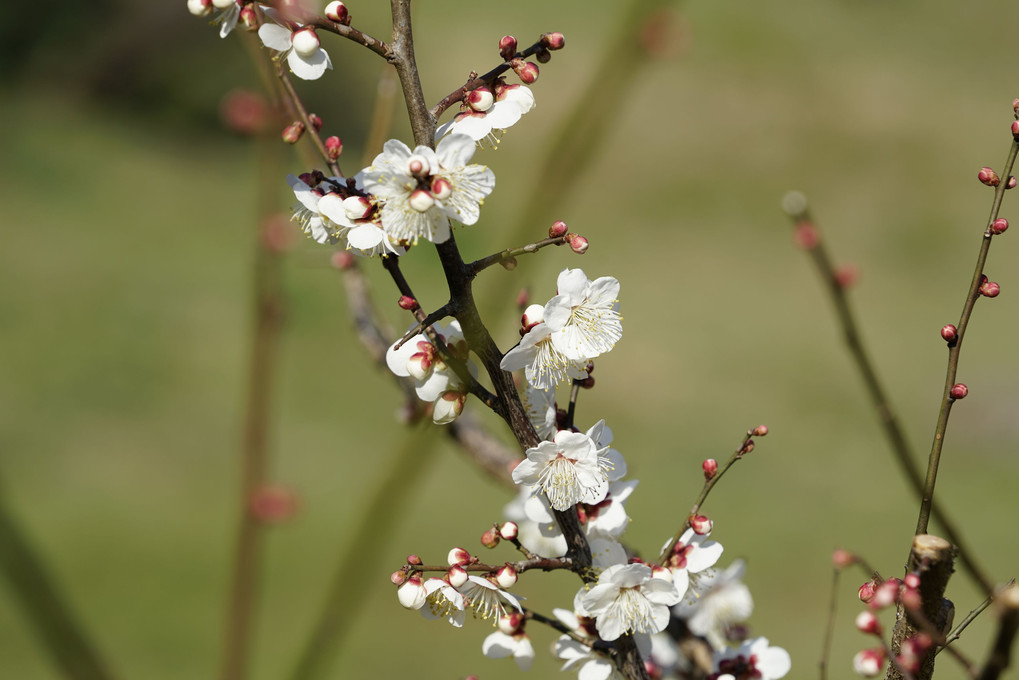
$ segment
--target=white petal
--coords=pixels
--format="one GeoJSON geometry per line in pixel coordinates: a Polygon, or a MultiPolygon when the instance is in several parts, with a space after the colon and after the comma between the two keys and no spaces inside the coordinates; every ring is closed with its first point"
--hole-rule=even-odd
{"type": "Polygon", "coordinates": [[[513,637],[504,633],[497,631],[486,637],[483,643],[482,649],[483,653],[486,657],[495,659],[508,657],[514,654],[517,644],[513,637]]]}
{"type": "Polygon", "coordinates": [[[258,30],[259,37],[265,46],[280,52],[284,52],[291,49],[291,30],[278,25],[270,23],[264,23],[258,30]]]}
{"type": "Polygon", "coordinates": [[[319,78],[328,70],[332,68],[331,62],[327,53],[324,49],[320,49],[308,57],[302,57],[295,51],[290,52],[287,58],[288,65],[293,73],[297,76],[305,80],[315,80],[319,78]]]}
{"type": "Polygon", "coordinates": [[[442,167],[446,169],[460,168],[467,165],[474,153],[476,148],[473,139],[466,135],[456,134],[451,134],[440,141],[435,149],[435,153],[442,167]]]}

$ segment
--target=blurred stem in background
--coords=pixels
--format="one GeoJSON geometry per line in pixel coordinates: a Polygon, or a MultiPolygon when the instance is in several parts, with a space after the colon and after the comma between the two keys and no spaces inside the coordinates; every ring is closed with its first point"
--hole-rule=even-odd
{"type": "MultiPolygon", "coordinates": [[[[670,14],[676,2],[669,0],[632,0],[620,13],[615,33],[605,42],[601,57],[592,69],[589,81],[575,100],[575,106],[563,115],[543,161],[536,164],[536,179],[524,212],[507,241],[512,244],[533,242],[535,232],[547,229],[560,215],[574,188],[605,147],[599,142],[612,136],[607,132],[617,120],[639,78],[640,70],[652,61],[669,41],[667,34],[675,20],[670,14]]],[[[503,310],[509,300],[503,290],[496,290],[492,297],[479,304],[481,310],[503,310]]],[[[581,233],[585,231],[580,224],[574,231],[581,233]]],[[[519,272],[526,266],[522,260],[519,272]]]]}
{"type": "Polygon", "coordinates": [[[57,583],[23,532],[16,519],[2,502],[4,494],[0,493],[0,571],[9,584],[12,597],[21,605],[25,616],[35,628],[44,649],[66,677],[75,680],[110,680],[114,677],[86,630],[78,620],[57,583]]]}

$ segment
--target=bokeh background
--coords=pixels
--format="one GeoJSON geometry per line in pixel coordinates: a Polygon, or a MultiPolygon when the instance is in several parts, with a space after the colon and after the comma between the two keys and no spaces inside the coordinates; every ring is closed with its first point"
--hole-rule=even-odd
{"type": "MultiPolygon", "coordinates": [[[[563,30],[568,40],[534,85],[539,106],[508,133],[500,149],[477,154],[499,179],[479,224],[457,233],[466,258],[537,238],[559,217],[592,242],[587,255],[549,249],[511,273],[493,269],[478,284],[501,347],[515,342],[515,291],[530,285],[538,302],[552,295],[556,273],[567,266],[620,279],[625,334],[578,405],[581,424],[606,417],[640,487],[630,502],[629,544],[651,556],[682,519],[701,485],[700,461],[727,457],[747,428],[766,422],[772,431],[714,492],[706,505],[728,562],[745,557],[756,605],[751,628],[792,652],[795,678],[814,676],[827,612],[831,551],[839,545],[862,553],[885,575],[900,574],[918,508],[901,479],[843,347],[824,292],[805,255],[794,247],[779,200],[788,189],[804,190],[835,258],[860,268],[852,296],[864,335],[918,456],[929,447],[947,358],[937,330],[958,318],[992,196],[974,177],[983,164],[1000,168],[1010,142],[1011,100],[1019,94],[1015,34],[1019,5],[1003,0],[974,3],[852,0],[676,3],[653,15],[625,84],[584,100],[626,9],[605,2],[519,0],[511,7],[422,0],[416,6],[418,61],[426,94],[432,102],[495,63],[497,38],[563,30]],[[526,224],[538,175],[569,111],[579,104],[615,108],[552,214],[526,224]]],[[[291,205],[284,176],[308,168],[278,144],[268,193],[262,178],[266,154],[225,128],[217,115],[221,98],[235,87],[259,87],[240,35],[223,40],[180,2],[148,3],[69,2],[41,16],[27,3],[10,7],[2,26],[0,165],[0,480],[3,505],[28,537],[118,678],[203,678],[217,675],[239,496],[239,445],[251,339],[258,204],[291,205]]],[[[442,438],[398,423],[400,395],[357,346],[331,251],[296,235],[281,270],[285,312],[270,419],[271,479],[298,494],[299,512],[267,532],[249,677],[288,678],[365,509],[403,449],[415,446],[414,485],[386,503],[397,528],[361,557],[361,568],[344,586],[367,597],[336,615],[352,621],[348,636],[331,641],[325,677],[518,678],[513,662],[484,659],[479,646],[491,628],[479,621],[457,630],[400,609],[387,578],[410,551],[439,562],[453,544],[481,551],[477,538],[510,498],[442,438]]],[[[987,270],[1004,292],[978,304],[958,375],[972,392],[952,413],[938,491],[993,577],[1003,582],[1019,572],[1016,532],[1017,430],[1017,243],[1010,232],[994,242],[987,270]]],[[[352,43],[325,38],[335,69],[319,82],[299,84],[308,103],[345,142],[344,170],[357,170],[382,63],[352,43]]],[[[0,587],[0,676],[28,680],[62,678],[8,583],[0,587]]],[[[869,642],[852,628],[861,571],[843,580],[831,676],[850,677],[850,656],[869,642]]],[[[569,605],[575,583],[565,577],[534,577],[516,587],[540,611],[569,605]]],[[[419,247],[404,265],[426,308],[443,302],[435,257],[419,247]]],[[[384,39],[388,35],[387,3],[351,3],[355,25],[384,39]]],[[[376,295],[397,327],[407,322],[380,267],[367,267],[376,295]]],[[[960,648],[981,658],[989,647],[994,618],[989,612],[966,632],[960,648]]],[[[983,598],[960,571],[949,590],[960,618],[983,598]]],[[[537,678],[555,673],[550,632],[534,627],[537,678]]],[[[398,103],[391,136],[411,139],[398,103]]],[[[947,660],[938,677],[963,677],[947,660]]]]}

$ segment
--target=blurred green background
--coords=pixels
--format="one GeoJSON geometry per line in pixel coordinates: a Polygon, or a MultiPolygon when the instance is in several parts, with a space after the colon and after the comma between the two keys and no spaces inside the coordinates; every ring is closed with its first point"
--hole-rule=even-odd
{"type": "MultiPolygon", "coordinates": [[[[582,395],[578,419],[584,426],[606,417],[640,487],[630,502],[628,543],[650,556],[682,520],[701,484],[700,460],[727,457],[746,429],[765,422],[772,431],[707,501],[726,563],[743,556],[756,603],[751,628],[792,652],[795,677],[813,677],[820,651],[835,546],[858,550],[886,575],[900,574],[918,507],[899,476],[843,347],[826,298],[805,255],[794,247],[779,201],[788,188],[804,190],[835,257],[861,270],[852,295],[868,343],[916,451],[926,454],[946,368],[939,327],[958,318],[992,196],[975,171],[1004,161],[1017,82],[1019,4],[1002,0],[975,3],[772,0],[758,3],[688,2],[654,19],[662,45],[633,74],[609,129],[588,141],[595,153],[557,215],[591,240],[588,254],[547,250],[512,273],[493,269],[478,283],[481,298],[510,297],[527,285],[544,302],[564,266],[620,279],[625,338],[597,367],[597,388],[582,395]]],[[[239,442],[250,344],[259,168],[253,144],[225,130],[216,114],[221,97],[236,86],[258,86],[238,35],[223,41],[180,2],[155,3],[71,2],[40,18],[26,4],[12,8],[3,26],[0,163],[0,491],[119,678],[212,678],[218,668],[238,494],[239,442]]],[[[282,269],[286,310],[271,423],[272,479],[298,492],[300,512],[268,533],[250,677],[269,680],[289,674],[365,505],[409,437],[423,441],[413,494],[390,499],[398,528],[381,551],[367,553],[350,591],[371,591],[349,637],[335,642],[335,663],[324,677],[519,677],[513,662],[485,659],[479,647],[491,628],[477,621],[458,631],[400,609],[387,578],[410,551],[439,562],[453,544],[471,548],[509,497],[443,440],[397,425],[399,394],[357,346],[329,249],[297,237],[282,269]]],[[[494,63],[497,38],[563,30],[568,40],[534,85],[539,106],[508,133],[500,149],[478,152],[499,178],[478,225],[457,232],[466,258],[511,245],[545,154],[598,65],[623,8],[586,2],[521,0],[510,8],[424,0],[415,4],[418,63],[431,102],[494,63]]],[[[994,578],[1003,581],[1019,573],[1015,513],[1018,358],[1010,342],[1019,328],[1015,235],[994,242],[987,270],[1004,293],[978,305],[958,375],[972,392],[952,413],[938,491],[994,578]]],[[[352,43],[324,39],[336,69],[300,91],[347,145],[341,166],[357,170],[381,61],[352,43]]],[[[0,676],[27,680],[61,678],[6,585],[0,587],[0,676]]],[[[861,572],[843,580],[831,676],[849,677],[851,654],[870,642],[852,627],[861,572]]],[[[516,590],[541,612],[568,605],[576,584],[566,577],[525,577],[516,590]]],[[[404,265],[426,309],[443,302],[434,255],[419,247],[404,265]]],[[[385,39],[388,6],[350,3],[355,25],[385,39]]],[[[960,648],[980,659],[989,648],[993,617],[987,613],[965,633],[960,648]]],[[[283,177],[308,168],[281,149],[273,202],[283,211],[293,202],[283,177]]],[[[516,312],[506,303],[489,318],[503,349],[515,342],[516,312]]],[[[949,590],[960,618],[982,598],[960,572],[949,590]]],[[[554,636],[535,626],[536,677],[556,672],[546,650],[554,636]]],[[[381,271],[368,267],[379,301],[397,295],[381,271]]],[[[400,115],[390,136],[411,139],[400,115]]],[[[963,677],[948,659],[938,677],[963,677]]],[[[395,326],[407,323],[393,304],[386,307],[395,326]]],[[[526,225],[537,239],[549,224],[526,225]]],[[[514,559],[501,547],[491,560],[514,559]]]]}

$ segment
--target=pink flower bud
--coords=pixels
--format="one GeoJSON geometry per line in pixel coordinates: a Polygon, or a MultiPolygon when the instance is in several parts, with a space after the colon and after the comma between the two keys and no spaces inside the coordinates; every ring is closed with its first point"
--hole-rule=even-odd
{"type": "Polygon", "coordinates": [[[864,610],[858,614],[855,620],[855,624],[858,630],[866,634],[870,634],[878,636],[882,635],[882,626],[874,613],[868,610],[864,610]]]}
{"type": "Polygon", "coordinates": [[[941,330],[941,336],[946,342],[953,343],[957,338],[957,327],[953,324],[949,324],[944,326],[941,330]]]}
{"type": "Polygon", "coordinates": [[[1001,234],[1007,230],[1009,225],[1007,220],[1003,218],[999,218],[992,222],[989,228],[990,232],[995,235],[1001,234]]]}
{"type": "Polygon", "coordinates": [[[464,585],[469,580],[467,571],[461,566],[452,566],[447,572],[446,578],[453,587],[458,588],[464,585]]]}
{"type": "Polygon", "coordinates": [[[486,87],[480,87],[468,93],[466,101],[469,107],[476,112],[486,112],[491,109],[495,101],[494,95],[490,89],[486,87]]]}
{"type": "Polygon", "coordinates": [[[868,604],[872,601],[876,593],[877,586],[873,580],[866,582],[858,588],[858,597],[863,603],[868,604]]]}
{"type": "Polygon", "coordinates": [[[398,588],[398,599],[401,605],[406,608],[414,610],[419,609],[425,604],[427,597],[422,581],[417,575],[410,578],[398,588]]]}
{"type": "Polygon", "coordinates": [[[240,10],[239,23],[243,25],[245,29],[252,32],[257,30],[259,25],[257,16],[251,5],[246,5],[240,10]]]}
{"type": "Polygon", "coordinates": [[[317,114],[311,113],[308,117],[312,125],[316,131],[320,131],[322,127],[323,123],[322,119],[317,114]]]}
{"type": "Polygon", "coordinates": [[[864,649],[856,654],[853,659],[853,666],[856,673],[864,677],[875,677],[881,674],[885,663],[885,653],[884,648],[878,648],[864,649]]]}
{"type": "Polygon", "coordinates": [[[797,246],[805,250],[812,250],[816,248],[820,241],[820,236],[816,227],[813,223],[806,221],[801,221],[796,224],[794,228],[794,240],[797,246]]]}
{"type": "Polygon", "coordinates": [[[422,213],[433,207],[435,203],[433,196],[427,191],[420,189],[416,189],[411,195],[408,200],[409,206],[414,210],[422,213]]]}
{"type": "Polygon", "coordinates": [[[1011,131],[1014,138],[1019,142],[1019,120],[1017,120],[1012,123],[1011,127],[1011,131]]]}
{"type": "Polygon", "coordinates": [[[564,35],[560,32],[549,32],[551,33],[546,33],[541,36],[541,43],[550,50],[558,50],[563,48],[565,44],[565,40],[564,35]]]}
{"type": "Polygon", "coordinates": [[[423,564],[423,562],[421,558],[415,554],[412,554],[407,556],[406,560],[406,564],[411,565],[419,566],[423,564]]]}
{"type": "Polygon", "coordinates": [[[419,306],[416,300],[412,297],[404,295],[399,298],[398,303],[401,309],[408,311],[412,311],[417,310],[419,306]]]}
{"type": "Polygon", "coordinates": [[[917,589],[919,588],[921,583],[919,575],[914,572],[911,572],[904,577],[903,582],[904,587],[908,588],[917,589]]]}
{"type": "Polygon", "coordinates": [[[528,331],[536,325],[543,322],[544,307],[542,305],[532,304],[526,308],[522,316],[521,321],[522,327],[525,332],[528,331]]]}
{"type": "Polygon", "coordinates": [[[900,579],[893,578],[886,581],[878,586],[874,594],[873,599],[867,604],[874,610],[879,610],[897,603],[901,583],[900,579]]]}
{"type": "Polygon", "coordinates": [[[432,374],[434,363],[431,353],[418,352],[411,355],[408,359],[406,365],[406,369],[409,375],[419,382],[425,382],[432,374]]]}
{"type": "Polygon", "coordinates": [[[982,284],[979,288],[979,293],[984,296],[990,298],[997,297],[1000,293],[1000,287],[998,283],[989,281],[982,284]]]}
{"type": "Polygon", "coordinates": [[[1015,176],[1009,176],[1006,185],[1006,190],[1014,188],[1017,184],[1017,180],[1015,176]]]}
{"type": "Polygon", "coordinates": [[[443,393],[434,401],[432,419],[435,424],[447,424],[454,421],[462,412],[464,408],[466,400],[466,395],[458,391],[450,390],[443,393]]]}
{"type": "Polygon", "coordinates": [[[905,608],[912,610],[917,610],[922,609],[923,605],[922,597],[918,589],[914,587],[904,587],[900,595],[900,601],[905,608]]]}
{"type": "Polygon", "coordinates": [[[711,532],[713,524],[709,518],[703,515],[692,515],[688,518],[688,522],[692,530],[698,535],[706,535],[711,532]]]}
{"type": "Polygon", "coordinates": [[[550,227],[548,232],[549,238],[556,238],[564,236],[568,231],[567,225],[563,220],[558,220],[550,227]]]}
{"type": "Polygon", "coordinates": [[[705,480],[709,480],[714,477],[717,472],[718,464],[715,459],[705,459],[702,464],[702,469],[704,474],[705,480]]]}
{"type": "Polygon", "coordinates": [[[303,27],[292,33],[291,40],[294,52],[300,56],[305,58],[310,57],[318,51],[321,45],[320,41],[313,27],[303,27]]]}
{"type": "Polygon", "coordinates": [[[499,535],[506,540],[512,540],[516,538],[519,530],[518,526],[515,522],[507,521],[499,529],[499,535]]]}
{"type": "Polygon", "coordinates": [[[306,129],[303,123],[299,121],[295,121],[284,129],[281,136],[284,142],[290,144],[294,144],[298,142],[306,129]]]}
{"type": "Polygon", "coordinates": [[[341,139],[336,136],[331,136],[326,139],[324,143],[329,160],[336,161],[340,156],[342,154],[343,146],[341,139]]]}
{"type": "Polygon", "coordinates": [[[221,117],[228,127],[236,132],[246,135],[253,135],[264,131],[269,123],[270,114],[268,105],[262,96],[250,91],[235,89],[223,97],[220,106],[220,113],[221,117]]]}
{"type": "Polygon", "coordinates": [[[752,432],[752,436],[762,437],[767,435],[769,430],[766,425],[763,424],[756,427],[752,432]]]}
{"type": "Polygon", "coordinates": [[[471,562],[472,560],[470,553],[464,549],[459,547],[455,547],[449,551],[447,558],[447,562],[450,566],[467,564],[471,562]]]}
{"type": "Polygon", "coordinates": [[[966,385],[961,383],[956,383],[950,390],[950,394],[951,398],[955,400],[959,400],[965,398],[968,393],[968,389],[966,385]]]}
{"type": "Polygon", "coordinates": [[[349,219],[354,221],[366,219],[371,215],[374,209],[374,205],[367,197],[359,196],[350,196],[343,200],[342,205],[344,212],[349,219]]]}
{"type": "Polygon", "coordinates": [[[511,61],[511,67],[524,84],[531,84],[537,80],[539,70],[536,64],[522,60],[518,58],[511,61]]]}
{"type": "Polygon", "coordinates": [[[504,61],[509,61],[515,56],[517,49],[517,40],[512,36],[507,35],[502,37],[499,42],[499,52],[504,61]]]}
{"type": "Polygon", "coordinates": [[[401,585],[407,581],[408,577],[407,573],[401,569],[392,573],[390,578],[392,583],[397,586],[401,585]]]}
{"type": "Polygon", "coordinates": [[[500,536],[497,529],[493,527],[484,532],[480,540],[483,546],[489,548],[494,548],[500,543],[500,536]]]}
{"type": "Polygon", "coordinates": [[[269,524],[281,523],[291,518],[296,512],[299,506],[297,495],[290,489],[284,486],[276,485],[264,485],[254,491],[249,500],[249,509],[253,517],[258,521],[269,524]]]}
{"type": "Polygon", "coordinates": [[[978,173],[978,177],[979,181],[988,186],[996,187],[1000,183],[1000,179],[996,172],[991,167],[982,167],[978,173]]]}
{"type": "Polygon", "coordinates": [[[584,236],[577,235],[568,242],[574,253],[581,254],[586,253],[589,247],[589,242],[584,236]]]}
{"type": "Polygon", "coordinates": [[[452,191],[451,185],[449,181],[441,177],[437,177],[432,181],[431,188],[432,193],[437,200],[445,200],[451,195],[452,191]]]}
{"type": "Polygon", "coordinates": [[[330,20],[345,25],[349,25],[351,20],[349,12],[344,3],[338,0],[334,0],[325,7],[325,16],[330,20]]]}
{"type": "Polygon", "coordinates": [[[428,159],[420,155],[414,154],[409,157],[407,161],[407,170],[411,176],[420,178],[428,176],[431,172],[431,168],[428,159]]]}
{"type": "Polygon", "coordinates": [[[187,5],[188,10],[192,15],[202,17],[209,15],[212,12],[213,8],[211,0],[188,0],[187,5]]]}
{"type": "Polygon", "coordinates": [[[927,652],[933,644],[932,639],[925,633],[919,633],[904,640],[901,646],[901,651],[896,660],[898,665],[904,670],[909,673],[914,673],[918,672],[925,656],[927,652]]]}
{"type": "Polygon", "coordinates": [[[542,64],[550,62],[551,55],[548,49],[544,47],[539,47],[534,51],[534,56],[537,61],[542,64]]]}
{"type": "Polygon", "coordinates": [[[833,565],[837,568],[842,569],[853,565],[856,561],[856,556],[846,550],[839,548],[834,551],[832,557],[833,565]]]}
{"type": "Polygon", "coordinates": [[[510,588],[515,585],[518,579],[518,575],[516,570],[511,564],[507,564],[499,569],[496,574],[496,582],[501,588],[506,589],[510,588]]]}
{"type": "Polygon", "coordinates": [[[521,629],[525,620],[524,615],[515,611],[498,618],[497,627],[499,631],[507,635],[513,635],[521,629]]]}
{"type": "Polygon", "coordinates": [[[835,280],[838,286],[844,289],[852,286],[858,279],[859,275],[858,268],[854,265],[846,265],[836,270],[834,274],[835,280]]]}
{"type": "Polygon", "coordinates": [[[348,251],[344,250],[335,252],[331,257],[331,264],[338,269],[343,270],[347,270],[354,266],[355,260],[355,256],[348,251]]]}

